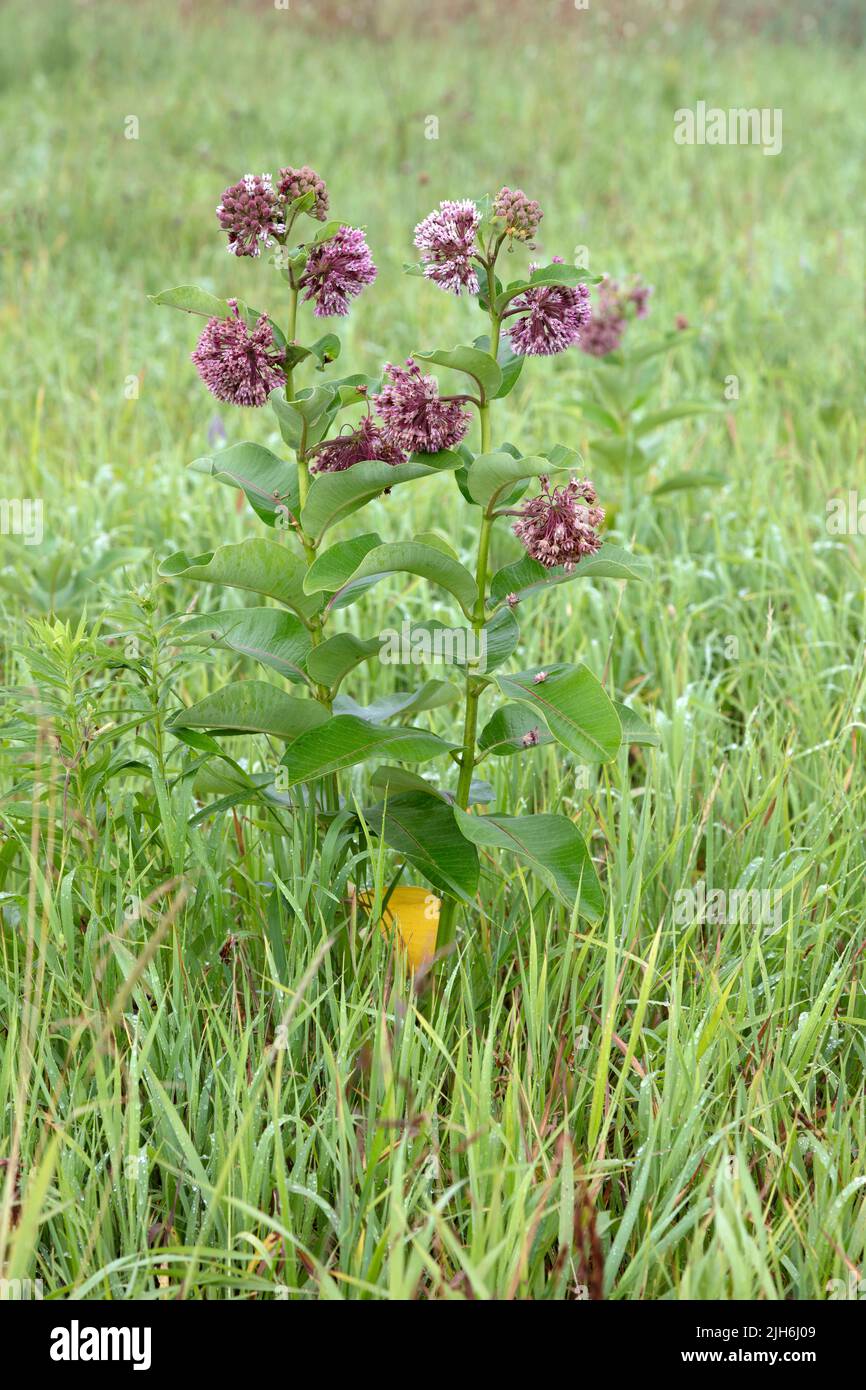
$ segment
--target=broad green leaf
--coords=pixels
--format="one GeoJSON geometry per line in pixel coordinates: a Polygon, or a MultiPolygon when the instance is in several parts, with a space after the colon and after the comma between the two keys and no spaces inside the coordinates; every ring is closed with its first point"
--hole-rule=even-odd
{"type": "MultiPolygon", "coordinates": [[[[389,799],[395,794],[407,791],[419,791],[443,801],[452,806],[456,800],[454,794],[443,788],[433,785],[430,781],[406,768],[385,764],[376,768],[370,776],[370,786],[387,793],[389,799]]],[[[486,804],[495,800],[494,790],[488,782],[474,778],[470,784],[469,805],[486,804]]]]}
{"type": "MultiPolygon", "coordinates": [[[[227,300],[219,298],[197,286],[189,285],[182,285],[148,296],[153,305],[173,307],[187,313],[208,318],[226,318],[232,313],[232,307],[227,300]]],[[[241,317],[252,329],[262,315],[260,311],[251,308],[238,299],[237,306],[241,317]]],[[[277,325],[272,324],[280,346],[284,345],[285,340],[277,325]]]]}
{"type": "Polygon", "coordinates": [[[304,531],[318,542],[327,529],[355,511],[386,490],[403,483],[434,476],[445,468],[458,467],[460,459],[452,453],[440,467],[424,462],[410,460],[404,463],[393,465],[378,461],[362,461],[340,472],[319,474],[312,482],[302,516],[304,531]]]}
{"type": "Polygon", "coordinates": [[[584,281],[594,281],[588,272],[578,267],[557,263],[552,263],[537,269],[526,278],[510,283],[503,292],[497,295],[495,306],[497,314],[501,314],[512,299],[528,290],[548,285],[574,286],[584,281]]]}
{"type": "Polygon", "coordinates": [[[452,807],[431,794],[419,791],[409,791],[390,798],[364,812],[364,816],[372,832],[382,835],[387,845],[401,854],[437,888],[469,902],[477,889],[479,870],[477,850],[458,830],[452,807]]]}
{"type": "Polygon", "coordinates": [[[347,674],[362,662],[377,654],[381,648],[380,638],[362,639],[350,633],[335,633],[319,645],[309,651],[306,662],[307,672],[314,681],[331,689],[338,685],[347,674]]]}
{"type": "Polygon", "coordinates": [[[318,555],[306,574],[304,581],[304,591],[309,594],[320,592],[335,593],[351,576],[360,563],[371,550],[382,545],[381,537],[376,533],[367,533],[337,543],[318,555]]]}
{"type": "Polygon", "coordinates": [[[418,624],[405,620],[400,629],[382,633],[382,660],[402,663],[408,659],[414,664],[425,666],[441,664],[465,670],[468,666],[475,672],[482,674],[492,671],[511,656],[519,644],[520,632],[517,622],[510,609],[501,607],[478,634],[466,626],[453,627],[436,618],[418,624]]]}
{"type": "Polygon", "coordinates": [[[639,437],[662,427],[667,424],[683,419],[711,413],[716,414],[723,412],[726,406],[716,402],[694,400],[696,401],[683,401],[661,410],[644,414],[632,427],[634,434],[639,437]]]}
{"type": "Polygon", "coordinates": [[[328,717],[324,707],[314,700],[290,696],[278,687],[263,681],[250,680],[233,683],[223,687],[172,718],[168,727],[205,729],[225,733],[264,733],[291,740],[325,722],[328,717]]]}
{"type": "Polygon", "coordinates": [[[586,578],[637,579],[649,579],[652,567],[649,559],[634,555],[610,542],[605,542],[596,555],[584,557],[570,573],[560,566],[549,570],[528,555],[498,571],[491,580],[491,600],[499,603],[510,593],[515,593],[520,599],[535,591],[548,589],[563,583],[586,578]]]}
{"type": "Polygon", "coordinates": [[[504,756],[530,751],[532,747],[546,745],[555,741],[542,720],[529,708],[520,704],[506,704],[497,710],[483,728],[478,739],[478,750],[494,756],[504,756]],[[528,744],[524,743],[524,738],[531,734],[536,735],[536,742],[528,744]]]}
{"type": "Polygon", "coordinates": [[[715,487],[724,486],[729,480],[728,476],[717,470],[710,470],[702,471],[694,470],[670,475],[652,490],[651,495],[657,497],[674,493],[679,491],[704,487],[715,487]]]}
{"type": "Polygon", "coordinates": [[[303,443],[307,449],[318,443],[326,432],[339,404],[339,398],[333,382],[304,390],[292,401],[287,400],[283,389],[278,387],[270,393],[269,400],[276,417],[284,441],[293,449],[297,450],[303,443]]]}
{"type": "MultiPolygon", "coordinates": [[[[413,541],[378,546],[369,552],[332,601],[332,605],[355,591],[357,586],[372,578],[379,579],[395,573],[411,573],[427,579],[448,591],[456,598],[467,617],[471,617],[477,598],[477,588],[474,578],[464,566],[436,547],[413,541]]],[[[342,478],[348,474],[333,475],[342,478]]]]}
{"type": "MultiPolygon", "coordinates": [[[[507,339],[503,336],[500,342],[497,356],[497,360],[501,373],[501,383],[493,398],[498,399],[503,399],[511,392],[518,380],[526,360],[525,355],[517,354],[511,349],[507,339]]],[[[482,335],[474,340],[474,346],[489,353],[490,347],[490,340],[489,335],[482,335]]]]}
{"type": "Polygon", "coordinates": [[[496,396],[502,384],[502,372],[497,362],[489,352],[476,347],[459,346],[450,350],[438,350],[430,352],[414,352],[413,357],[418,361],[456,370],[472,377],[479,387],[482,400],[489,400],[496,396]]]}
{"type": "Polygon", "coordinates": [[[223,585],[271,597],[308,619],[321,608],[321,598],[304,594],[303,579],[306,569],[304,562],[287,547],[265,538],[251,537],[239,542],[220,546],[217,550],[190,557],[184,552],[178,552],[166,559],[158,570],[163,578],[182,578],[223,585]]]}
{"type": "Polygon", "coordinates": [[[334,713],[350,714],[373,723],[383,723],[393,718],[421,712],[453,703],[460,698],[461,691],[449,681],[430,680],[414,691],[390,693],[379,697],[371,706],[361,706],[348,696],[338,695],[334,701],[334,713]]]}
{"type": "Polygon", "coordinates": [[[622,743],[645,746],[658,747],[661,741],[658,733],[653,729],[631,708],[614,700],[613,704],[620,722],[622,733],[622,743]]]}
{"type": "Polygon", "coordinates": [[[305,683],[304,662],[311,645],[310,633],[297,617],[281,609],[261,607],[222,610],[185,619],[179,629],[180,639],[194,641],[201,645],[220,646],[249,657],[278,672],[290,681],[305,683]]]}
{"type": "Polygon", "coordinates": [[[620,723],[612,702],[593,673],[583,665],[560,664],[510,675],[499,674],[494,678],[505,696],[526,705],[539,715],[551,732],[561,743],[585,762],[607,762],[615,756],[621,741],[620,723]]]}
{"type": "Polygon", "coordinates": [[[228,485],[242,489],[259,517],[270,525],[279,525],[285,529],[297,518],[300,510],[296,469],[294,465],[272,453],[269,449],[254,443],[241,443],[229,447],[214,455],[200,457],[189,465],[192,470],[207,474],[228,485]]]}
{"type": "Polygon", "coordinates": [[[599,881],[584,841],[574,824],[564,816],[547,814],[518,816],[480,815],[468,814],[455,807],[455,816],[461,832],[477,847],[508,850],[529,863],[546,885],[571,910],[579,899],[579,911],[596,919],[603,910],[604,902],[599,881]]]}
{"type": "Polygon", "coordinates": [[[302,734],[287,750],[282,761],[289,774],[289,784],[311,780],[363,762],[381,754],[410,762],[423,762],[447,752],[453,746],[425,730],[410,728],[379,727],[352,715],[331,716],[325,723],[302,734]]]}
{"type": "Polygon", "coordinates": [[[554,469],[549,458],[539,456],[515,458],[509,453],[503,451],[478,455],[468,471],[467,485],[472,500],[484,507],[489,513],[494,510],[503,493],[508,493],[520,480],[550,474],[554,469]]]}

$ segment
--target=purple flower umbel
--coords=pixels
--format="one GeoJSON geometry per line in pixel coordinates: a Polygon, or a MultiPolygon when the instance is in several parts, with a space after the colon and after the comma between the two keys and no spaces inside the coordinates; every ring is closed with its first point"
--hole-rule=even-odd
{"type": "Polygon", "coordinates": [[[230,298],[231,313],[226,319],[210,318],[191,356],[201,378],[209,391],[219,400],[241,406],[259,407],[266,403],[270,391],[283,383],[284,377],[280,365],[285,355],[275,347],[272,328],[266,316],[260,316],[252,333],[240,315],[236,300],[230,298]]]}
{"type": "Polygon", "coordinates": [[[596,505],[597,497],[592,483],[585,479],[581,481],[572,478],[566,486],[551,490],[548,476],[540,476],[541,494],[522,505],[520,517],[513,527],[514,534],[521,540],[530,556],[547,568],[562,566],[569,572],[584,556],[596,553],[602,544],[597,529],[604,520],[604,510],[596,505]]]}
{"type": "Polygon", "coordinates": [[[605,276],[598,288],[598,301],[587,329],[581,337],[580,348],[588,354],[600,357],[605,356],[619,348],[627,326],[629,309],[633,308],[636,317],[642,318],[648,315],[648,301],[653,288],[645,285],[640,277],[635,277],[626,287],[605,276]]]}
{"type": "Polygon", "coordinates": [[[220,226],[228,233],[228,250],[238,256],[259,256],[262,244],[272,246],[275,236],[284,232],[285,228],[282,218],[282,205],[273,188],[270,174],[254,175],[247,174],[237,183],[226,189],[216,210],[220,226]]]}
{"type": "Polygon", "coordinates": [[[386,437],[393,443],[408,452],[432,453],[453,447],[462,440],[469,427],[471,417],[458,401],[440,400],[437,379],[431,375],[423,375],[413,358],[408,358],[404,368],[388,363],[384,369],[391,380],[371,402],[384,421],[386,437]]]}
{"type": "Polygon", "coordinates": [[[534,236],[543,217],[543,213],[538,202],[528,198],[522,189],[512,190],[504,186],[495,198],[492,209],[494,217],[504,220],[506,235],[524,241],[534,236]]]}
{"type": "Polygon", "coordinates": [[[304,300],[315,299],[314,315],[318,317],[341,316],[348,315],[350,300],[359,294],[362,288],[375,280],[377,272],[362,229],[341,226],[331,238],[312,246],[299,284],[305,291],[304,300]]]}
{"type": "Polygon", "coordinates": [[[414,243],[421,252],[425,276],[442,289],[459,295],[464,288],[471,294],[476,294],[479,288],[477,275],[471,260],[474,249],[475,234],[481,219],[480,211],[472,200],[465,199],[458,201],[448,200],[440,202],[440,208],[432,212],[415,227],[414,243]]]}
{"type": "Polygon", "coordinates": [[[312,474],[343,471],[360,461],[377,460],[393,465],[404,462],[406,457],[404,451],[392,443],[371,416],[366,416],[356,429],[325,442],[318,447],[315,461],[309,469],[312,474]]]}
{"type": "Polygon", "coordinates": [[[508,330],[512,349],[519,355],[554,355],[578,343],[591,315],[588,288],[582,283],[575,286],[544,285],[530,289],[512,301],[510,312],[521,314],[508,330]]]}
{"type": "Polygon", "coordinates": [[[315,200],[309,211],[309,216],[325,222],[329,206],[329,197],[325,183],[309,165],[301,168],[286,167],[281,169],[277,192],[287,205],[311,190],[316,194],[315,200]]]}

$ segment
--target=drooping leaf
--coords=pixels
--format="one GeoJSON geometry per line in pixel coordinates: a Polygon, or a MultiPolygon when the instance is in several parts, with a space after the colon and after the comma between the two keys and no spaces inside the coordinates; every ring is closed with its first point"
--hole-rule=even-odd
{"type": "Polygon", "coordinates": [[[489,400],[495,397],[502,384],[502,372],[497,362],[488,351],[475,347],[460,346],[449,350],[437,350],[430,352],[414,352],[413,357],[418,361],[453,369],[470,376],[476,383],[480,391],[482,400],[489,400]]]}
{"type": "Polygon", "coordinates": [[[547,814],[510,816],[468,814],[455,807],[455,816],[461,833],[476,846],[506,850],[528,863],[552,892],[571,910],[578,901],[580,912],[594,919],[603,912],[604,902],[599,881],[584,840],[573,823],[564,816],[547,814]]]}
{"type": "Polygon", "coordinates": [[[478,455],[468,471],[467,485],[472,500],[485,508],[489,513],[493,511],[501,498],[511,492],[515,484],[524,479],[542,476],[555,470],[548,458],[540,456],[516,458],[506,451],[478,455]]]}
{"type": "Polygon", "coordinates": [[[414,460],[394,465],[378,461],[362,461],[340,472],[319,474],[312,482],[302,516],[304,531],[318,542],[327,529],[355,511],[386,490],[407,482],[432,477],[446,468],[458,467],[459,456],[451,454],[441,467],[414,460]]]}
{"type": "Polygon", "coordinates": [[[214,455],[200,457],[189,465],[192,470],[207,474],[228,485],[242,489],[259,517],[271,526],[278,525],[286,529],[298,516],[300,511],[297,476],[294,465],[272,453],[269,449],[254,443],[240,443],[229,447],[214,455]]]}
{"type": "Polygon", "coordinates": [[[387,845],[401,854],[436,887],[468,902],[476,891],[479,874],[478,854],[473,845],[459,832],[454,815],[454,808],[432,794],[419,791],[409,791],[392,797],[364,812],[365,818],[372,832],[382,835],[387,845]]]}
{"type": "Polygon", "coordinates": [[[309,594],[320,592],[335,593],[351,576],[368,553],[383,543],[378,533],[366,533],[337,543],[318,555],[306,574],[304,581],[305,592],[309,594]]]}
{"type": "Polygon", "coordinates": [[[420,622],[404,621],[399,632],[393,630],[393,636],[382,633],[382,659],[386,662],[390,658],[389,642],[394,641],[402,661],[407,655],[412,662],[421,665],[441,664],[485,674],[499,666],[513,654],[519,642],[520,632],[516,619],[509,608],[501,607],[478,633],[466,626],[454,627],[436,619],[420,622]]]}
{"type": "Polygon", "coordinates": [[[289,740],[293,740],[326,721],[328,717],[324,707],[314,700],[290,696],[278,687],[263,681],[249,680],[229,684],[175,715],[168,727],[204,729],[224,733],[262,733],[289,740]]]}
{"type": "Polygon", "coordinates": [[[501,602],[509,593],[514,593],[520,598],[537,591],[546,590],[560,584],[586,578],[637,579],[648,579],[653,569],[648,558],[634,555],[610,542],[605,542],[598,553],[581,560],[570,573],[560,566],[549,570],[528,555],[498,571],[491,580],[491,600],[501,602]]]}
{"type": "Polygon", "coordinates": [[[274,670],[293,682],[305,682],[304,663],[311,646],[310,632],[294,615],[277,608],[255,607],[244,609],[222,610],[185,619],[179,629],[181,639],[194,641],[199,644],[220,646],[249,657],[274,670]]]}
{"type": "MultiPolygon", "coordinates": [[[[173,307],[187,313],[208,318],[227,318],[232,312],[232,306],[225,300],[217,297],[197,286],[189,285],[182,285],[148,296],[153,305],[173,307]]],[[[251,308],[238,299],[237,306],[240,316],[252,330],[262,315],[259,311],[251,308]]],[[[285,347],[285,337],[277,324],[270,322],[278,346],[285,347]]]]}
{"type": "Polygon", "coordinates": [[[555,262],[538,268],[527,277],[510,283],[496,298],[495,307],[497,314],[501,314],[507,307],[511,300],[530,289],[550,285],[573,286],[585,281],[593,282],[595,277],[590,276],[588,272],[578,267],[555,262]]]}
{"type": "MultiPolygon", "coordinates": [[[[358,584],[369,588],[368,580],[383,578],[394,573],[410,573],[425,578],[450,592],[457,600],[467,617],[471,618],[477,598],[477,588],[475,580],[466,568],[437,547],[415,541],[379,545],[368,553],[331,602],[334,607],[338,601],[345,602],[349,595],[356,594],[358,584]]],[[[341,478],[347,474],[333,475],[341,478]]]]}
{"type": "Polygon", "coordinates": [[[706,487],[713,488],[723,486],[730,480],[725,474],[718,470],[689,470],[689,471],[672,474],[664,478],[662,482],[652,489],[651,496],[658,497],[685,490],[706,487]]]}
{"type": "Polygon", "coordinates": [[[307,655],[306,668],[309,676],[316,682],[332,690],[352,670],[362,662],[377,654],[381,648],[380,638],[362,639],[350,633],[343,632],[334,634],[316,647],[312,648],[307,655]]]}
{"type": "Polygon", "coordinates": [[[557,664],[548,668],[538,668],[513,675],[497,674],[494,678],[506,697],[526,705],[539,715],[555,738],[583,761],[590,763],[610,761],[615,755],[621,743],[621,727],[612,702],[593,673],[584,665],[557,664]]]}
{"type": "Polygon", "coordinates": [[[723,412],[726,407],[722,403],[697,400],[685,400],[660,410],[643,414],[632,426],[634,434],[639,437],[651,433],[669,423],[706,414],[717,414],[723,412]]]}
{"type": "Polygon", "coordinates": [[[251,537],[240,542],[222,545],[217,550],[190,557],[184,552],[178,552],[167,558],[158,570],[163,578],[182,578],[223,585],[271,597],[308,619],[321,608],[322,600],[318,595],[305,595],[303,588],[305,566],[302,560],[285,546],[265,538],[251,537]]]}
{"type": "Polygon", "coordinates": [[[369,706],[361,706],[348,696],[339,695],[335,698],[333,707],[335,714],[349,714],[374,723],[383,723],[391,719],[428,710],[452,703],[460,698],[460,690],[448,681],[429,680],[414,691],[396,692],[381,696],[369,706]]]}
{"type": "Polygon", "coordinates": [[[613,704],[620,722],[622,733],[622,743],[654,747],[658,747],[661,741],[659,734],[646,723],[632,708],[615,700],[613,704]]]}
{"type": "Polygon", "coordinates": [[[494,756],[505,756],[529,750],[533,747],[545,745],[555,741],[543,721],[538,718],[534,711],[526,706],[514,703],[500,706],[485,725],[478,738],[478,750],[494,756]],[[527,744],[523,739],[529,735],[535,735],[535,741],[527,744]]]}
{"type": "Polygon", "coordinates": [[[366,761],[381,754],[410,762],[422,762],[448,752],[453,745],[424,730],[414,728],[380,727],[352,715],[343,714],[333,716],[319,726],[300,736],[288,749],[282,760],[288,772],[289,784],[311,780],[366,761]]]}
{"type": "MultiPolygon", "coordinates": [[[[418,791],[436,797],[450,805],[454,804],[456,799],[454,794],[446,789],[434,785],[419,774],[408,769],[395,765],[383,764],[376,768],[370,776],[370,786],[387,793],[388,797],[406,791],[418,791]]],[[[491,803],[496,797],[492,785],[481,779],[473,779],[470,785],[469,800],[470,805],[491,803]]]]}

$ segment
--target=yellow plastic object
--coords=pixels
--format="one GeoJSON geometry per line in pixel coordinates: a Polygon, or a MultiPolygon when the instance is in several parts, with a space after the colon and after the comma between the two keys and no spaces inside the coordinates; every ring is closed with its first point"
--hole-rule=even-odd
{"type": "Polygon", "coordinates": [[[397,886],[391,894],[381,925],[382,932],[386,932],[396,924],[398,935],[405,949],[412,970],[416,971],[431,960],[435,952],[436,940],[441,904],[441,900],[428,889],[423,887],[397,886]]]}

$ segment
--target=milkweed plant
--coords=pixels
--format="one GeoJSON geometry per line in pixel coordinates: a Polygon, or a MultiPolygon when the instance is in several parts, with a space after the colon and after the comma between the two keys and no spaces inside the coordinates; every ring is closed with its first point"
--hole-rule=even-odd
{"type": "Polygon", "coordinates": [[[644,578],[648,563],[601,537],[605,513],[574,449],[560,443],[528,456],[495,435],[495,413],[530,358],[547,358],[581,346],[595,352],[617,334],[592,323],[591,277],[557,257],[543,265],[531,259],[543,212],[536,201],[508,187],[479,200],[444,201],[414,228],[420,263],[406,268],[442,292],[471,296],[486,319],[485,331],[467,345],[424,351],[385,366],[379,379],[360,374],[325,377],[341,350],[334,332],[315,337],[317,320],[344,317],[378,274],[363,230],[330,218],[327,186],[305,166],[242,179],[224,192],[216,214],[234,256],[257,258],[283,286],[282,308],[264,312],[187,285],[155,295],[153,300],[207,318],[191,358],[206,388],[222,403],[271,410],[291,460],[253,442],[233,444],[191,466],[242,491],[271,535],[253,536],[200,555],[174,554],[161,565],[162,577],[228,586],[267,603],[184,618],[186,636],[251,657],[289,683],[245,679],[225,685],[173,717],[172,732],[196,749],[220,753],[220,735],[264,733],[286,744],[275,780],[292,805],[311,807],[319,823],[351,844],[374,836],[443,895],[435,946],[441,952],[453,943],[458,910],[476,902],[481,852],[518,856],[570,912],[597,918],[603,907],[600,882],[586,845],[573,821],[563,814],[498,814],[477,769],[487,758],[520,755],[555,741],[582,764],[610,762],[624,743],[654,743],[657,737],[584,664],[563,662],[527,667],[519,660],[523,611],[582,578],[644,578]],[[454,699],[455,685],[437,680],[360,707],[344,689],[359,666],[383,657],[382,634],[361,637],[341,626],[341,615],[379,582],[394,575],[415,575],[446,594],[461,617],[453,629],[436,620],[411,624],[408,637],[458,667],[463,710],[451,738],[404,721],[454,699]],[[471,511],[476,540],[473,570],[436,532],[394,542],[359,527],[334,542],[331,532],[374,499],[422,484],[442,490],[456,487],[471,511]],[[493,571],[490,540],[496,527],[509,527],[524,549],[522,557],[493,571]],[[366,796],[346,782],[347,769],[373,763],[366,796]],[[503,284],[503,263],[514,251],[527,257],[522,274],[503,284]],[[435,782],[413,769],[441,758],[447,774],[435,782]],[[455,384],[447,395],[433,369],[455,384]]]}

